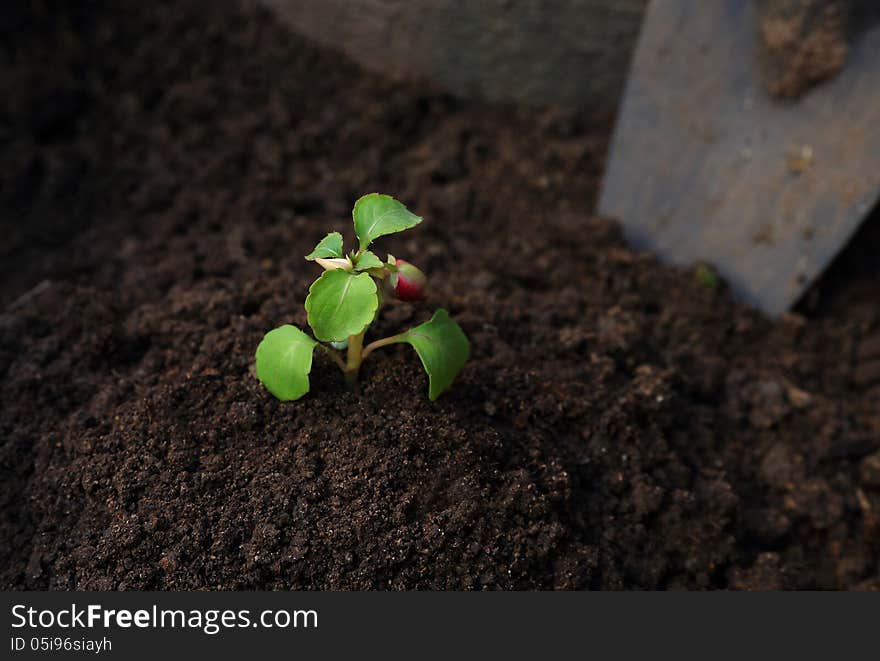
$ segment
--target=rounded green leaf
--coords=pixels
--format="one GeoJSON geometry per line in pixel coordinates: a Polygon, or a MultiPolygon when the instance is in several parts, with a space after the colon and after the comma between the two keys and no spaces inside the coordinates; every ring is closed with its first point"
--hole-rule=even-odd
{"type": "Polygon", "coordinates": [[[355,229],[361,249],[366,248],[372,241],[381,236],[402,231],[414,227],[421,222],[422,218],[412,213],[399,201],[388,195],[373,193],[364,196],[357,200],[353,209],[353,217],[355,229]]]}
{"type": "Polygon", "coordinates": [[[275,397],[282,401],[297,400],[309,391],[309,382],[308,375],[312,367],[313,349],[318,343],[293,325],[283,325],[266,334],[256,350],[256,373],[258,378],[275,397]]]}
{"type": "Polygon", "coordinates": [[[341,341],[361,332],[372,322],[379,304],[376,284],[368,273],[356,274],[340,269],[326,271],[311,286],[305,304],[309,323],[317,339],[323,341],[341,341]]]}
{"type": "Polygon", "coordinates": [[[433,401],[452,384],[456,376],[468,359],[470,351],[468,339],[458,324],[448,316],[447,310],[439,309],[430,320],[411,329],[400,335],[396,342],[406,342],[414,347],[429,377],[429,399],[433,401]]]}
{"type": "Polygon", "coordinates": [[[341,258],[343,255],[343,236],[338,232],[330,233],[317,244],[314,250],[304,258],[307,260],[314,260],[320,258],[326,259],[341,258]]]}

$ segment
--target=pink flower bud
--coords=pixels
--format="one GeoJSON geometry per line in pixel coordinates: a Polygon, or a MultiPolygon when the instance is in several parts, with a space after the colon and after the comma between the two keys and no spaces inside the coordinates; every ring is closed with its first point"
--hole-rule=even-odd
{"type": "Polygon", "coordinates": [[[415,266],[401,259],[396,260],[397,271],[392,275],[391,282],[394,295],[400,300],[405,301],[417,301],[425,299],[424,291],[427,279],[424,273],[415,266]]]}

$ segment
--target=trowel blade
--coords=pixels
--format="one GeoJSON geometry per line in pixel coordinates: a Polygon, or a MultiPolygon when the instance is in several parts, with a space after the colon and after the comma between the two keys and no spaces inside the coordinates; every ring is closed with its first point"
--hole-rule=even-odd
{"type": "Polygon", "coordinates": [[[787,310],[839,252],[877,200],[880,189],[880,28],[863,33],[853,44],[846,66],[833,78],[817,86],[795,103],[772,98],[761,86],[755,59],[757,16],[753,1],[734,0],[694,3],[687,0],[655,0],[649,5],[616,127],[598,212],[618,219],[634,246],[652,251],[668,262],[683,264],[705,261],[716,267],[738,297],[776,316],[787,310]]]}

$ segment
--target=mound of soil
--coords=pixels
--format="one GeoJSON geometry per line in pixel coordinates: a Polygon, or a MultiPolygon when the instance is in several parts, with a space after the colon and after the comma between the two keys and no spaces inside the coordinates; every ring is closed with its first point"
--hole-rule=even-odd
{"type": "Polygon", "coordinates": [[[3,16],[0,276],[0,570],[5,587],[66,589],[303,588],[686,588],[877,587],[880,583],[880,312],[876,258],[850,255],[806,299],[800,312],[775,323],[734,302],[706,271],[669,269],[625,247],[614,222],[590,217],[608,134],[609,120],[554,111],[463,105],[426,86],[386,82],[288,33],[264,13],[216,3],[89,3],[87,11],[35,2],[3,16]],[[285,405],[273,399],[252,376],[253,353],[264,332],[287,321],[305,327],[302,301],[316,270],[302,258],[328,230],[349,231],[352,201],[372,189],[393,194],[427,219],[419,228],[382,242],[380,248],[421,264],[434,287],[427,303],[395,306],[378,322],[376,337],[423,320],[438,306],[447,307],[472,339],[473,355],[454,388],[432,405],[418,360],[407,346],[396,346],[370,357],[358,390],[346,391],[337,368],[319,354],[308,398],[285,405]]]}

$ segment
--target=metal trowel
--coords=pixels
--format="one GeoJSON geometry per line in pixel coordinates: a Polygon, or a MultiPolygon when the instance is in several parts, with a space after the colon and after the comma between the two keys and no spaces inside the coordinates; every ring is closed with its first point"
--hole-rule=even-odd
{"type": "Polygon", "coordinates": [[[647,11],[617,123],[599,203],[599,213],[619,219],[630,242],[676,264],[710,263],[728,282],[736,296],[774,316],[789,309],[842,248],[877,201],[880,190],[880,25],[865,29],[851,44],[844,68],[794,101],[781,99],[767,91],[755,66],[757,5],[749,0],[718,0],[697,3],[690,0],[653,0],[647,11]]]}

